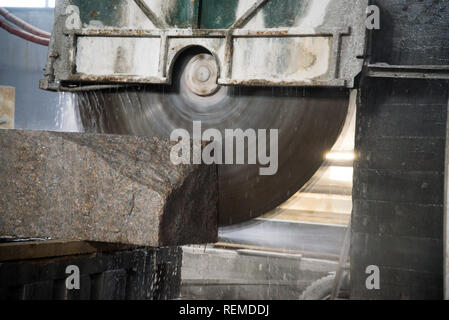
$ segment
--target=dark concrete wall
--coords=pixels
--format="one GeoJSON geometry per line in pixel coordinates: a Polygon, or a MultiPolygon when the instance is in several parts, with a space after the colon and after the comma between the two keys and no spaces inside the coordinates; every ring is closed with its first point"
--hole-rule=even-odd
{"type": "Polygon", "coordinates": [[[449,65],[449,8],[447,0],[374,0],[370,2],[381,8],[381,29],[373,33],[372,50],[371,54],[372,58],[372,62],[383,62],[391,64],[410,65],[449,65]]]}
{"type": "Polygon", "coordinates": [[[362,88],[361,102],[357,116],[356,148],[358,157],[355,167],[354,176],[351,265],[352,298],[413,299],[439,299],[443,297],[443,205],[445,138],[445,125],[449,83],[441,81],[379,79],[369,79],[362,88]],[[380,290],[367,290],[365,283],[367,276],[365,270],[368,265],[377,265],[380,269],[380,290]]]}
{"type": "MultiPolygon", "coordinates": [[[[43,78],[43,69],[46,63],[48,47],[28,42],[10,34],[0,28],[0,85],[6,85],[16,87],[15,127],[21,129],[39,129],[58,130],[61,126],[61,112],[59,108],[59,94],[50,92],[43,91],[38,88],[39,80],[43,78]]],[[[51,31],[53,24],[53,9],[25,8],[9,9],[9,11],[28,22],[46,31],[51,31]]]]}
{"type": "MultiPolygon", "coordinates": [[[[353,210],[351,248],[351,299],[443,299],[443,222],[445,141],[449,82],[440,80],[396,79],[392,78],[363,78],[357,115],[356,136],[356,150],[358,158],[354,170],[353,210]],[[368,276],[365,272],[368,265],[377,265],[380,269],[380,290],[367,290],[365,283],[368,276]]],[[[449,11],[446,1],[414,1],[396,0],[392,1],[371,1],[381,8],[381,30],[373,32],[369,55],[372,64],[382,62],[399,65],[449,65],[449,11]]]]}

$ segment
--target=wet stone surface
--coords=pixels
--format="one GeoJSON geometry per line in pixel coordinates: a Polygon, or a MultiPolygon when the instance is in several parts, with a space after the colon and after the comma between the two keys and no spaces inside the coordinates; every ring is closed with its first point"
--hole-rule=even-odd
{"type": "Polygon", "coordinates": [[[174,165],[170,160],[170,150],[175,143],[167,139],[143,137],[9,130],[0,130],[0,235],[4,236],[83,240],[151,246],[173,246],[215,242],[217,237],[217,210],[218,205],[217,166],[195,165],[174,165]]]}

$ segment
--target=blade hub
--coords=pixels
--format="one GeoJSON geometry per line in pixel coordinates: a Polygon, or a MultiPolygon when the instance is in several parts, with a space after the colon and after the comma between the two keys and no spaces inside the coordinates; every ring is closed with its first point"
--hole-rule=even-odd
{"type": "Polygon", "coordinates": [[[218,75],[218,68],[215,59],[212,55],[208,54],[198,54],[190,60],[186,67],[184,80],[189,90],[196,95],[201,96],[208,96],[212,95],[218,91],[219,87],[217,83],[218,75]]]}
{"type": "Polygon", "coordinates": [[[210,79],[211,75],[211,72],[208,67],[204,66],[200,66],[202,67],[198,68],[197,75],[197,80],[201,82],[206,82],[210,79]]]}

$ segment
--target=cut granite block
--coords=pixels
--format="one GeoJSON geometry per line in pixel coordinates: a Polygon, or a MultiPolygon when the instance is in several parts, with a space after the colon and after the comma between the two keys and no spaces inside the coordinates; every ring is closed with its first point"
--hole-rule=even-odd
{"type": "Polygon", "coordinates": [[[94,241],[159,247],[216,242],[218,230],[217,220],[218,196],[217,167],[204,165],[174,165],[170,160],[170,151],[175,142],[160,138],[32,131],[0,130],[0,236],[26,238],[30,237],[94,241]]]}

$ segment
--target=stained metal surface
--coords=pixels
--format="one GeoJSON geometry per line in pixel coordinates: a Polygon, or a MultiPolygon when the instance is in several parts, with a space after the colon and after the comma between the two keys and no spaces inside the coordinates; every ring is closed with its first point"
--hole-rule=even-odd
{"type": "MultiPolygon", "coordinates": [[[[224,165],[219,168],[219,211],[220,225],[236,224],[259,216],[271,210],[294,194],[299,188],[305,184],[321,165],[325,154],[332,146],[337,138],[347,114],[349,95],[348,90],[323,88],[227,87],[222,86],[217,93],[210,97],[193,96],[187,91],[182,72],[176,72],[172,86],[131,87],[124,89],[118,89],[78,93],[78,103],[82,120],[87,131],[92,132],[157,136],[169,136],[174,129],[181,128],[186,129],[192,135],[192,121],[197,120],[202,121],[202,129],[216,128],[222,132],[226,129],[279,129],[279,168],[277,174],[272,176],[259,176],[260,165],[224,165]]],[[[190,54],[180,61],[175,70],[183,70],[195,54],[190,54]]]]}
{"type": "Polygon", "coordinates": [[[356,75],[361,71],[365,40],[364,15],[368,0],[292,0],[280,2],[276,0],[239,0],[232,8],[225,5],[225,1],[187,1],[183,0],[161,1],[157,0],[109,1],[59,0],[56,7],[55,24],[46,72],[46,79],[40,86],[45,89],[61,90],[60,82],[76,83],[85,82],[161,83],[170,84],[172,80],[172,69],[177,57],[187,48],[193,45],[201,45],[213,54],[219,66],[219,83],[232,86],[237,85],[253,86],[264,85],[291,86],[330,86],[353,88],[356,75]],[[212,8],[223,8],[214,12],[212,8]]]}

